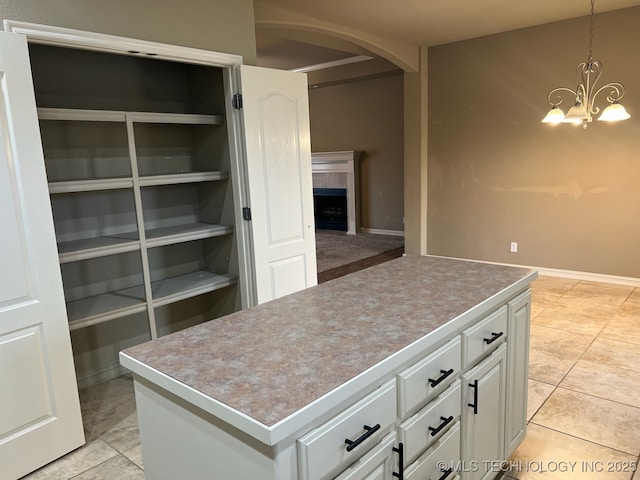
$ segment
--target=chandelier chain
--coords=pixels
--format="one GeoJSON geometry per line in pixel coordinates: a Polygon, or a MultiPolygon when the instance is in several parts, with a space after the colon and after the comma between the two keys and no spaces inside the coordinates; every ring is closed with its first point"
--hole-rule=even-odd
{"type": "Polygon", "coordinates": [[[593,39],[594,19],[594,15],[595,11],[594,6],[594,1],[596,0],[591,0],[591,13],[589,31],[589,63],[591,63],[593,59],[592,57],[593,43],[593,39]]]}

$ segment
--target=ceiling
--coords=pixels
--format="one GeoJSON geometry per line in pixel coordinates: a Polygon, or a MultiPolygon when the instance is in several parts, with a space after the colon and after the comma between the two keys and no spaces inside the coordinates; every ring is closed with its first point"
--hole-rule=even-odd
{"type": "MultiPolygon", "coordinates": [[[[344,26],[359,31],[374,33],[378,36],[415,45],[437,45],[586,15],[590,14],[590,2],[585,0],[350,0],[260,0],[256,2],[290,11],[322,21],[344,26]]],[[[259,64],[267,67],[289,69],[333,61],[338,59],[366,53],[345,42],[328,46],[318,36],[288,33],[284,37],[270,32],[266,35],[258,30],[256,37],[259,64]]],[[[640,0],[601,0],[596,2],[595,9],[597,13],[640,5],[640,0]]]]}

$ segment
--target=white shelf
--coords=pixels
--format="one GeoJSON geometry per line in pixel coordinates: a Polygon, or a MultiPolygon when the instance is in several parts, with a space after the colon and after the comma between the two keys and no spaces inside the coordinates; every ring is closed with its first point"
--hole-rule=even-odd
{"type": "Polygon", "coordinates": [[[76,109],[52,108],[38,108],[37,110],[39,120],[46,120],[81,121],[123,122],[126,122],[126,113],[122,111],[96,110],[76,109]]]}
{"type": "Polygon", "coordinates": [[[219,125],[223,124],[225,116],[219,115],[187,114],[173,113],[138,112],[130,112],[130,117],[133,122],[142,123],[154,123],[177,124],[186,124],[219,125]]]}
{"type": "Polygon", "coordinates": [[[237,283],[237,278],[231,276],[216,274],[206,271],[198,271],[192,273],[153,282],[152,283],[153,306],[158,307],[217,290],[237,283]]]}
{"type": "Polygon", "coordinates": [[[105,190],[111,190],[129,188],[133,188],[133,179],[129,177],[125,178],[111,178],[101,179],[79,180],[66,181],[50,182],[48,185],[50,194],[70,193],[105,190]]]}
{"type": "Polygon", "coordinates": [[[231,234],[234,228],[230,226],[199,223],[193,223],[191,224],[180,225],[147,230],[146,233],[146,244],[148,248],[156,247],[202,239],[231,234]]]}
{"type": "MultiPolygon", "coordinates": [[[[67,303],[67,309],[70,331],[101,323],[133,314],[146,311],[146,303],[144,299],[144,286],[134,287],[67,303]]],[[[151,283],[154,297],[153,306],[158,307],[214,291],[237,283],[237,279],[231,276],[215,274],[207,271],[200,271],[151,283]]]]}
{"type": "Polygon", "coordinates": [[[196,125],[200,124],[205,125],[220,125],[224,123],[224,116],[220,115],[188,114],[176,113],[132,112],[105,110],[73,109],[57,108],[37,108],[38,118],[42,120],[83,121],[125,122],[128,114],[133,122],[142,123],[188,124],[196,125]]]}
{"type": "Polygon", "coordinates": [[[228,172],[214,171],[210,171],[206,172],[193,172],[150,176],[140,177],[139,182],[141,186],[154,186],[201,182],[224,180],[228,179],[228,172]]]}
{"type": "Polygon", "coordinates": [[[135,313],[146,311],[146,305],[143,286],[138,286],[126,289],[83,299],[67,303],[67,309],[70,330],[74,330],[101,323],[135,313]]]}
{"type": "MultiPolygon", "coordinates": [[[[150,283],[153,300],[145,298],[145,284],[69,302],[67,308],[70,330],[76,330],[138,313],[146,312],[150,306],[158,307],[223,288],[237,283],[237,278],[229,275],[218,275],[204,270],[150,283]]],[[[232,234],[234,230],[232,226],[196,223],[146,229],[146,239],[142,242],[137,231],[62,242],[58,244],[59,260],[61,264],[138,251],[146,258],[148,248],[158,247],[232,234]]],[[[226,171],[193,171],[187,166],[182,166],[179,162],[164,171],[155,164],[155,172],[170,171],[174,173],[154,173],[150,175],[126,174],[119,176],[92,178],[67,179],[49,182],[50,195],[60,194],[128,189],[135,193],[138,187],[164,186],[226,180],[230,177],[226,171]]],[[[102,122],[198,126],[223,125],[225,121],[224,115],[211,115],[60,108],[38,108],[38,118],[43,121],[102,122]]],[[[151,336],[155,335],[153,312],[150,310],[151,336]]],[[[163,162],[169,162],[171,158],[162,157],[163,162]]],[[[127,132],[129,138],[133,133],[127,132]]]]}
{"type": "Polygon", "coordinates": [[[137,237],[137,232],[131,232],[112,236],[96,237],[78,240],[68,241],[58,243],[59,260],[61,264],[71,262],[135,251],[140,249],[140,243],[137,237]]]}

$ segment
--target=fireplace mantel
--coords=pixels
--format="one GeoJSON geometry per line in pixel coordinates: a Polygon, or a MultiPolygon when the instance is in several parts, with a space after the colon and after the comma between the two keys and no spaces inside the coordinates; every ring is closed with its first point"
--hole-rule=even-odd
{"type": "MultiPolygon", "coordinates": [[[[329,175],[335,173],[346,173],[347,206],[348,234],[357,234],[360,230],[360,211],[358,203],[359,193],[359,167],[358,162],[361,152],[359,151],[332,151],[330,152],[316,152],[311,154],[312,160],[312,172],[315,178],[319,175],[329,175]]],[[[324,185],[331,188],[334,185],[324,185]]]]}

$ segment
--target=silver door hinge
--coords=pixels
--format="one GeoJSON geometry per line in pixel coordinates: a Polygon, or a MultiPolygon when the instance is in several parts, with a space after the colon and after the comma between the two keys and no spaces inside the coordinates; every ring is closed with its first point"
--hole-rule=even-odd
{"type": "Polygon", "coordinates": [[[251,221],[251,211],[249,207],[243,207],[242,209],[242,213],[243,219],[247,221],[251,221]]]}
{"type": "Polygon", "coordinates": [[[240,94],[234,94],[233,98],[232,99],[232,104],[235,109],[241,109],[243,108],[242,95],[240,94]]]}

